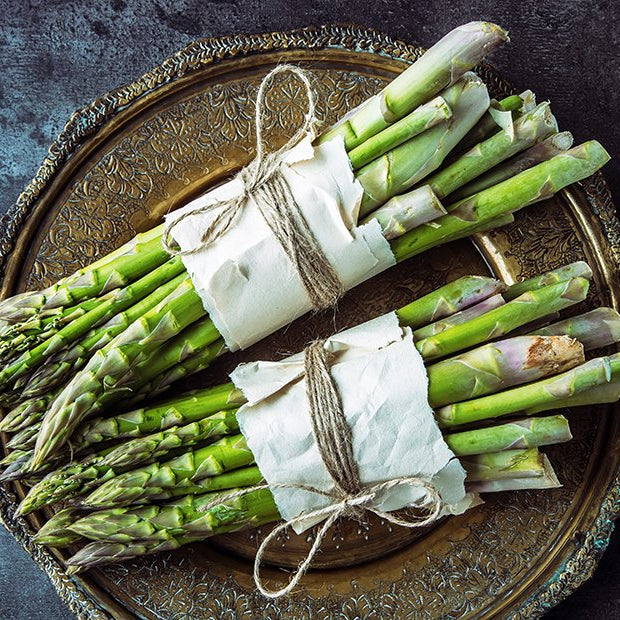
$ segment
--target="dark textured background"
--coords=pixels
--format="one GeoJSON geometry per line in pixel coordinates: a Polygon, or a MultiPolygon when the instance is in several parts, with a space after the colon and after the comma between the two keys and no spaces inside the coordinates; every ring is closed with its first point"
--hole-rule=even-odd
{"type": "MultiPolygon", "coordinates": [[[[582,0],[501,0],[403,1],[399,0],[263,1],[189,0],[163,1],[142,0],[78,1],[56,0],[1,0],[0,23],[0,215],[6,211],[36,171],[49,146],[73,111],[111,88],[135,78],[196,38],[238,33],[280,30],[331,22],[352,22],[376,28],[401,39],[428,46],[454,26],[475,19],[493,20],[509,29],[513,43],[495,54],[491,60],[517,87],[534,89],[540,100],[550,98],[561,127],[572,131],[577,141],[595,137],[603,142],[615,160],[604,169],[618,205],[620,201],[620,117],[614,95],[620,83],[620,6],[613,0],[602,1],[582,0]]],[[[0,620],[60,620],[71,617],[45,577],[0,526],[0,620]]],[[[620,617],[620,534],[615,534],[594,578],[546,617],[550,620],[569,618],[610,619],[620,617]]]]}

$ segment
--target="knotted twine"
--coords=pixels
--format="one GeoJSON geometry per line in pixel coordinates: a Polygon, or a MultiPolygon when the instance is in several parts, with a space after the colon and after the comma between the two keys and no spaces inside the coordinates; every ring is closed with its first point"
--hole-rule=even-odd
{"type": "Polygon", "coordinates": [[[171,222],[165,227],[162,237],[162,245],[167,252],[175,256],[193,254],[202,250],[224,235],[241,213],[248,200],[252,199],[272,233],[293,265],[310,299],[313,308],[317,311],[332,307],[344,292],[344,288],[332,266],[328,261],[305,219],[282,172],[287,153],[305,138],[313,136],[316,102],[309,78],[305,71],[292,65],[279,65],[264,78],[258,90],[255,108],[256,158],[234,177],[241,182],[242,191],[232,199],[221,200],[190,210],[171,222]],[[292,73],[305,85],[308,107],[303,123],[285,145],[273,152],[267,152],[263,137],[264,109],[267,89],[274,76],[281,73],[292,73]],[[186,219],[197,215],[219,211],[201,236],[201,245],[184,250],[170,244],[171,234],[175,227],[186,219]]]}
{"type": "Polygon", "coordinates": [[[398,477],[381,482],[363,485],[359,477],[358,466],[353,454],[352,432],[344,415],[340,396],[330,373],[330,353],[324,348],[325,340],[316,340],[304,350],[304,360],[306,387],[312,431],[322,460],[334,483],[334,491],[325,491],[309,485],[294,483],[261,484],[243,489],[218,498],[201,509],[206,511],[218,505],[259,490],[281,488],[298,489],[326,497],[332,502],[323,508],[301,514],[276,526],[262,542],[256,554],[253,574],[256,587],[267,598],[277,598],[289,594],[299,583],[310,566],[328,530],[339,517],[347,517],[362,520],[365,512],[370,512],[393,524],[409,528],[420,528],[431,524],[439,518],[442,502],[438,492],[427,480],[413,476],[398,477]],[[305,559],[301,562],[286,586],[278,590],[270,590],[264,586],[260,573],[263,556],[271,542],[287,529],[308,520],[324,520],[305,559]],[[423,489],[426,493],[425,502],[419,507],[427,513],[423,516],[413,515],[409,518],[400,518],[394,514],[377,509],[373,504],[382,494],[399,485],[407,485],[423,489]]]}

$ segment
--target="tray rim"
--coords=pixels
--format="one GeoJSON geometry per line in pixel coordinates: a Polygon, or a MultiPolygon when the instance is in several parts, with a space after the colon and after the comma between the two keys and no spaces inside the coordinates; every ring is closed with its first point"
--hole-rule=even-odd
{"type": "MultiPolygon", "coordinates": [[[[286,31],[277,31],[258,34],[241,34],[197,39],[133,81],[109,91],[73,113],[63,129],[54,141],[38,171],[14,204],[0,220],[0,269],[4,269],[16,250],[17,240],[37,206],[38,201],[47,191],[64,164],[86,139],[93,135],[119,112],[137,102],[152,92],[206,66],[226,60],[257,54],[290,50],[337,49],[362,53],[376,53],[398,61],[412,61],[420,52],[420,48],[371,28],[350,24],[329,24],[286,31]]],[[[510,618],[528,618],[537,617],[561,602],[592,575],[609,542],[615,519],[620,515],[620,469],[609,486],[593,523],[562,567],[515,610],[510,613],[510,618]]],[[[110,613],[126,615],[128,610],[111,601],[94,600],[82,579],[67,576],[52,551],[34,544],[26,521],[10,515],[9,508],[15,496],[12,490],[0,489],[0,521],[13,535],[51,580],[59,595],[77,617],[108,618],[110,613]]],[[[612,261],[620,270],[620,226],[610,192],[603,176],[600,172],[582,185],[584,195],[599,218],[603,234],[608,239],[612,261]]],[[[486,69],[500,76],[492,67],[485,65],[486,69]]]]}

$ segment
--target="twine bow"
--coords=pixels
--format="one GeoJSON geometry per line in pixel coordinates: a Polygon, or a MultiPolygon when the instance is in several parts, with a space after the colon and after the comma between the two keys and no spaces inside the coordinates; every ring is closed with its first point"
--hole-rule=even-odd
{"type": "Polygon", "coordinates": [[[324,340],[318,340],[310,344],[305,351],[306,390],[308,399],[312,430],[322,459],[334,482],[334,491],[325,491],[309,485],[290,483],[263,484],[239,490],[214,500],[204,507],[205,511],[217,505],[259,490],[280,488],[299,489],[328,498],[331,503],[314,511],[303,513],[275,527],[259,546],[254,562],[254,578],[257,589],[267,598],[276,598],[289,594],[298,584],[310,566],[327,532],[339,517],[363,518],[365,512],[371,512],[390,523],[410,528],[424,527],[438,520],[442,506],[442,500],[434,486],[424,479],[414,476],[399,477],[367,485],[362,484],[359,477],[358,467],[353,455],[352,434],[343,412],[339,395],[329,370],[329,353],[324,346],[324,340]],[[284,588],[270,591],[263,583],[260,572],[263,557],[269,545],[286,529],[310,520],[324,520],[308,553],[284,588]],[[427,514],[405,518],[378,509],[375,505],[380,496],[391,489],[405,484],[426,491],[425,502],[419,506],[427,514]]]}
{"type": "Polygon", "coordinates": [[[172,255],[185,255],[197,253],[224,235],[238,217],[249,200],[252,199],[276,239],[292,263],[307,292],[313,307],[317,311],[331,307],[345,291],[332,265],[327,259],[307,223],[282,172],[282,167],[287,153],[308,136],[312,136],[316,104],[312,88],[307,73],[297,67],[289,65],[278,65],[262,81],[258,91],[255,109],[256,157],[234,177],[241,182],[242,191],[232,199],[218,201],[190,210],[172,221],[165,227],[162,237],[162,244],[165,250],[172,255]],[[274,152],[268,152],[263,137],[263,123],[266,92],[275,75],[286,72],[294,74],[304,85],[308,102],[308,108],[302,124],[284,146],[274,152]],[[184,220],[201,214],[218,212],[201,236],[199,245],[185,250],[172,246],[172,231],[184,220]]]}

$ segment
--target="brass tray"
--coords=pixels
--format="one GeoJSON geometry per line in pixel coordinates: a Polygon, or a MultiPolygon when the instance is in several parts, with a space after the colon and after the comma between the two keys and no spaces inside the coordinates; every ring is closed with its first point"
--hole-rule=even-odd
{"type": "MultiPolygon", "coordinates": [[[[30,537],[47,515],[15,520],[12,513],[24,490],[18,485],[0,489],[0,518],[48,575],[73,612],[83,618],[387,618],[536,617],[561,600],[591,575],[606,545],[620,505],[620,420],[615,405],[569,413],[575,440],[548,452],[564,486],[552,491],[503,493],[487,496],[485,505],[445,521],[416,537],[376,520],[365,526],[348,522],[339,523],[320,557],[319,567],[307,575],[300,590],[288,599],[270,602],[255,593],[251,578],[252,556],[262,532],[245,532],[68,578],[62,566],[67,554],[36,547],[30,537]]],[[[250,160],[253,150],[253,103],[260,80],[276,63],[300,63],[313,73],[321,112],[329,123],[370,95],[421,53],[420,49],[369,30],[344,26],[329,26],[288,32],[197,41],[136,81],[107,94],[73,115],[37,174],[0,229],[0,263],[3,295],[44,285],[113,249],[138,231],[151,227],[166,211],[180,205],[250,160]]],[[[604,179],[599,175],[517,215],[516,223],[493,233],[432,251],[360,286],[343,300],[337,313],[304,318],[242,355],[228,357],[208,372],[173,390],[221,379],[240,360],[295,351],[310,339],[397,307],[416,296],[465,273],[494,273],[510,282],[577,259],[586,259],[596,272],[587,305],[604,304],[620,307],[620,229],[604,179]]],[[[303,114],[296,87],[281,82],[268,96],[270,134],[278,144],[303,114]]],[[[295,565],[309,538],[285,537],[270,558],[272,575],[283,575],[278,566],[295,565]]],[[[496,97],[512,92],[512,87],[487,65],[479,69],[496,97]]]]}

